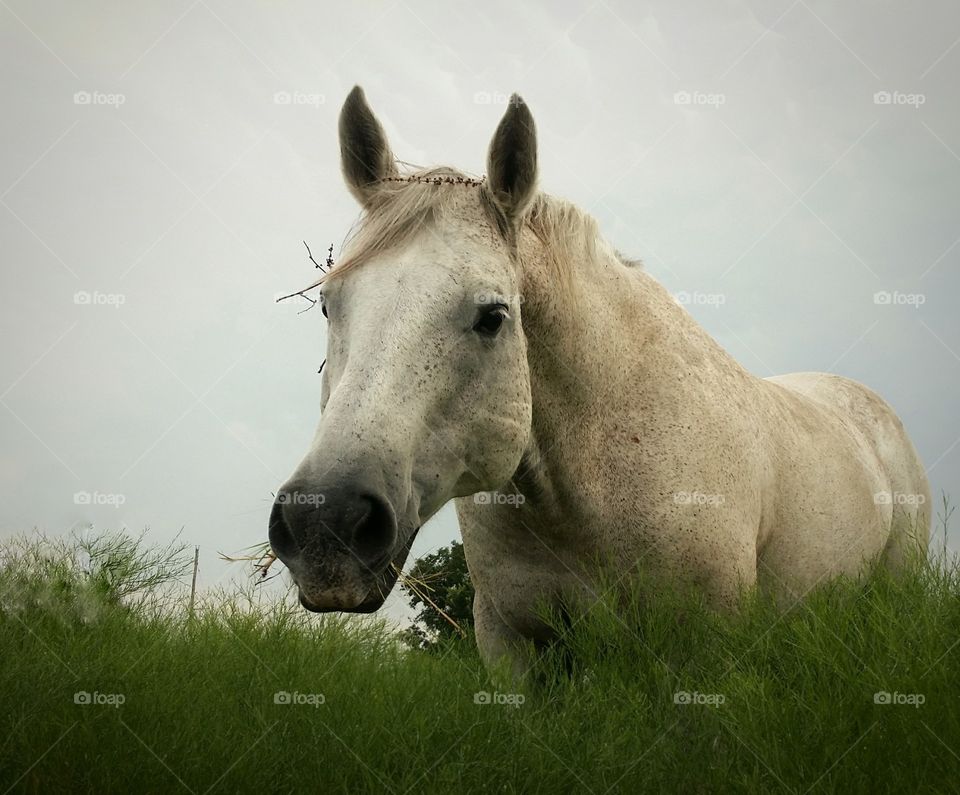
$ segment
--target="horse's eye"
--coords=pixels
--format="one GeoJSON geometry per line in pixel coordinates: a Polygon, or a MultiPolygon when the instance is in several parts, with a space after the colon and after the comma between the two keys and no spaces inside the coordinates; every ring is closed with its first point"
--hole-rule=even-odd
{"type": "Polygon", "coordinates": [[[318,297],[319,302],[321,307],[321,312],[326,319],[328,316],[327,309],[325,303],[324,295],[321,292],[318,297]]]}
{"type": "Polygon", "coordinates": [[[502,306],[494,306],[484,312],[475,324],[474,329],[476,332],[484,336],[493,337],[498,333],[504,321],[508,316],[506,307],[502,306]]]}

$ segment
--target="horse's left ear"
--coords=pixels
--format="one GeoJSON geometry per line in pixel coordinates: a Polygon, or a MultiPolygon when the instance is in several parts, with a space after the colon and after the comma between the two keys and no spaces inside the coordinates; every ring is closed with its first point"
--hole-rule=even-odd
{"type": "Polygon", "coordinates": [[[381,125],[366,101],[364,93],[360,86],[355,86],[344,102],[339,119],[339,134],[342,168],[347,185],[360,203],[368,208],[380,181],[397,173],[394,158],[381,125]]]}
{"type": "Polygon", "coordinates": [[[521,217],[536,194],[537,170],[537,147],[535,123],[527,105],[518,94],[512,94],[508,107],[492,139],[488,155],[488,185],[497,204],[510,222],[521,217]]]}

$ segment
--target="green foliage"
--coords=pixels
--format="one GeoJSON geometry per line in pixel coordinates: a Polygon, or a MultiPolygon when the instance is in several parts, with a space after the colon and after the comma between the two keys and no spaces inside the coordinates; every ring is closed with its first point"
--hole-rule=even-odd
{"type": "MultiPolygon", "coordinates": [[[[0,558],[0,792],[186,791],[457,792],[948,792],[957,790],[960,745],[960,573],[956,565],[925,565],[896,579],[880,569],[864,580],[832,582],[785,610],[758,596],[748,596],[738,614],[716,615],[691,594],[613,589],[578,617],[549,616],[562,640],[536,665],[536,676],[510,693],[496,692],[469,643],[451,643],[434,655],[410,650],[378,620],[310,615],[291,602],[259,602],[255,594],[221,592],[202,599],[192,622],[174,591],[162,610],[150,599],[104,600],[92,619],[63,599],[30,597],[63,593],[65,559],[33,558],[32,567],[3,548],[0,558]]],[[[66,577],[68,594],[84,578],[66,577]]]]}
{"type": "Polygon", "coordinates": [[[48,538],[39,534],[8,539],[0,549],[0,611],[14,615],[38,611],[58,614],[62,618],[78,616],[87,621],[104,609],[118,607],[143,613],[149,609],[162,609],[180,582],[191,570],[192,558],[186,551],[186,545],[176,541],[161,547],[145,545],[144,534],[135,537],[122,533],[93,533],[88,531],[74,534],[66,538],[48,538]]]}
{"type": "Polygon", "coordinates": [[[418,559],[401,585],[408,597],[410,606],[417,611],[415,623],[402,633],[403,640],[413,647],[434,651],[441,650],[453,641],[468,636],[473,626],[472,610],[474,590],[469,576],[462,543],[453,540],[449,547],[442,547],[435,552],[418,559]]]}

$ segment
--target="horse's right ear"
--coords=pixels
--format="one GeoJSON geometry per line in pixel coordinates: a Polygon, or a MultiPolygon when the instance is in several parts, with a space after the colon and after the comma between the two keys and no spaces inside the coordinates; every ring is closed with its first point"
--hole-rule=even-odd
{"type": "Polygon", "coordinates": [[[367,103],[363,91],[359,86],[355,86],[345,100],[339,116],[339,137],[343,175],[351,192],[364,207],[368,207],[380,181],[397,173],[394,158],[390,150],[384,130],[367,103]]]}
{"type": "Polygon", "coordinates": [[[523,215],[536,194],[537,170],[537,147],[535,123],[526,104],[518,94],[512,94],[508,107],[492,139],[488,155],[488,184],[494,199],[508,220],[512,222],[523,215]]]}

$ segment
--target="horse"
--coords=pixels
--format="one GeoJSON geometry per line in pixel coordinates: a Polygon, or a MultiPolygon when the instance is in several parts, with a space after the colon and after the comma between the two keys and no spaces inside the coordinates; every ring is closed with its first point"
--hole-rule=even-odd
{"type": "Polygon", "coordinates": [[[485,664],[524,675],[539,647],[554,638],[539,608],[596,596],[599,559],[616,575],[641,570],[693,588],[716,610],[734,609],[745,590],[756,589],[792,600],[837,575],[861,576],[873,560],[898,571],[928,547],[930,490],[923,467],[900,419],[888,404],[862,384],[834,374],[805,372],[760,379],[736,362],[639,263],[626,259],[600,235],[595,220],[572,204],[539,191],[536,127],[527,103],[512,95],[488,148],[486,178],[445,167],[401,172],[382,127],[358,85],[343,102],[338,128],[343,176],[363,212],[338,264],[314,285],[329,326],[319,425],[307,454],[278,494],[269,519],[269,542],[297,583],[301,605],[311,611],[372,612],[381,606],[397,580],[420,526],[453,498],[473,585],[476,643],[485,664]]]}

